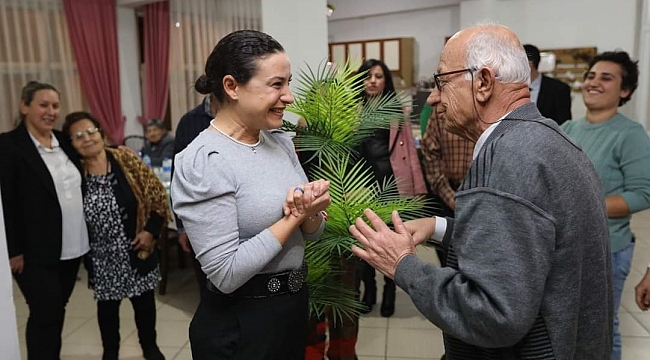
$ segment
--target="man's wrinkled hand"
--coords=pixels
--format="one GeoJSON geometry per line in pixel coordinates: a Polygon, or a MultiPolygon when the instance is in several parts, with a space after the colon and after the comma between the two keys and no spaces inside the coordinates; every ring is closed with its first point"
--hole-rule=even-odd
{"type": "Polygon", "coordinates": [[[394,278],[397,266],[404,256],[411,254],[415,254],[415,245],[409,232],[402,221],[397,211],[393,211],[392,216],[392,222],[396,231],[392,231],[371,209],[366,209],[364,212],[365,217],[369,220],[371,226],[365,223],[362,218],[357,218],[354,224],[350,226],[349,231],[360,243],[363,247],[363,249],[356,246],[352,246],[351,250],[355,255],[364,260],[387,277],[394,278]]]}
{"type": "Polygon", "coordinates": [[[434,232],[435,228],[436,221],[434,217],[425,218],[407,221],[404,225],[407,231],[411,236],[415,245],[419,245],[424,243],[430,239],[434,232]]]}

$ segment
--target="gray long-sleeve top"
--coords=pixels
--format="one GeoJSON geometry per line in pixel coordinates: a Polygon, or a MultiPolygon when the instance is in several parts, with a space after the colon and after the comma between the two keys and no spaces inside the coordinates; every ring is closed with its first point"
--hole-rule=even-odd
{"type": "Polygon", "coordinates": [[[610,249],[603,193],[593,165],[579,147],[550,119],[543,119],[532,103],[513,110],[495,129],[480,150],[455,198],[457,204],[455,221],[450,219],[444,241],[447,267],[439,268],[412,255],[405,257],[396,268],[395,280],[411,297],[417,308],[444,332],[446,352],[450,358],[461,360],[498,359],[609,360],[612,343],[612,295],[610,249]]]}
{"type": "Polygon", "coordinates": [[[193,248],[200,263],[209,280],[222,292],[230,294],[258,273],[271,273],[301,267],[304,254],[304,240],[319,237],[323,229],[323,224],[317,233],[306,235],[299,228],[294,231],[283,247],[268,228],[283,217],[282,206],[289,188],[307,182],[289,136],[281,131],[261,131],[260,143],[254,147],[239,143],[222,134],[209,129],[204,131],[183,151],[176,155],[175,162],[176,166],[171,188],[175,212],[181,218],[193,248]]]}

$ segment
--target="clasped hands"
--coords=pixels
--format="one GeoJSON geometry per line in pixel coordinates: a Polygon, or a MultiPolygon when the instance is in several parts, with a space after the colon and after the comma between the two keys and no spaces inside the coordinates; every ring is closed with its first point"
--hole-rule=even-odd
{"type": "Polygon", "coordinates": [[[283,214],[286,216],[291,215],[304,220],[306,218],[316,215],[321,211],[325,210],[331,202],[329,191],[330,182],[326,180],[321,179],[309,183],[289,188],[287,194],[283,208],[283,214]]]}
{"type": "Polygon", "coordinates": [[[353,245],[351,251],[358,257],[364,260],[384,275],[394,279],[396,269],[400,261],[409,254],[415,254],[415,247],[427,241],[432,235],[435,229],[435,218],[425,218],[403,222],[397,211],[392,211],[392,222],[396,231],[391,230],[385,222],[369,208],[363,212],[370,224],[369,226],[360,216],[349,228],[350,233],[359,241],[363,248],[353,245]]]}

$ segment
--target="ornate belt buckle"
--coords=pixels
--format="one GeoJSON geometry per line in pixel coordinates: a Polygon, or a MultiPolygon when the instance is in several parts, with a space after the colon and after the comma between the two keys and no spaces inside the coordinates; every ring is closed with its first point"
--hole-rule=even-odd
{"type": "Polygon", "coordinates": [[[288,288],[291,293],[297,293],[302,287],[306,279],[306,273],[303,267],[299,269],[291,271],[288,277],[288,285],[287,283],[288,288]]]}
{"type": "Polygon", "coordinates": [[[280,290],[281,284],[280,280],[279,279],[275,277],[271,277],[267,282],[267,288],[269,292],[274,293],[278,292],[280,290]]]}

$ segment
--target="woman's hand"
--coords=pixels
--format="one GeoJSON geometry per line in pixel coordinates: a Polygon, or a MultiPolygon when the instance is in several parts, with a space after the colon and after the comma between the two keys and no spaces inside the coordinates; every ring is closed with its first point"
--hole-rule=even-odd
{"type": "Polygon", "coordinates": [[[22,274],[24,267],[24,257],[23,255],[19,255],[9,259],[10,261],[10,268],[13,274],[14,273],[22,274]]]}
{"type": "Polygon", "coordinates": [[[153,234],[147,231],[142,231],[137,234],[131,243],[133,250],[143,250],[149,252],[153,251],[153,240],[154,242],[153,234]]]}
{"type": "Polygon", "coordinates": [[[328,206],[331,201],[329,190],[330,181],[320,179],[306,184],[293,187],[288,190],[286,199],[283,205],[283,212],[285,216],[292,215],[296,217],[302,217],[314,215],[328,206]]]}

